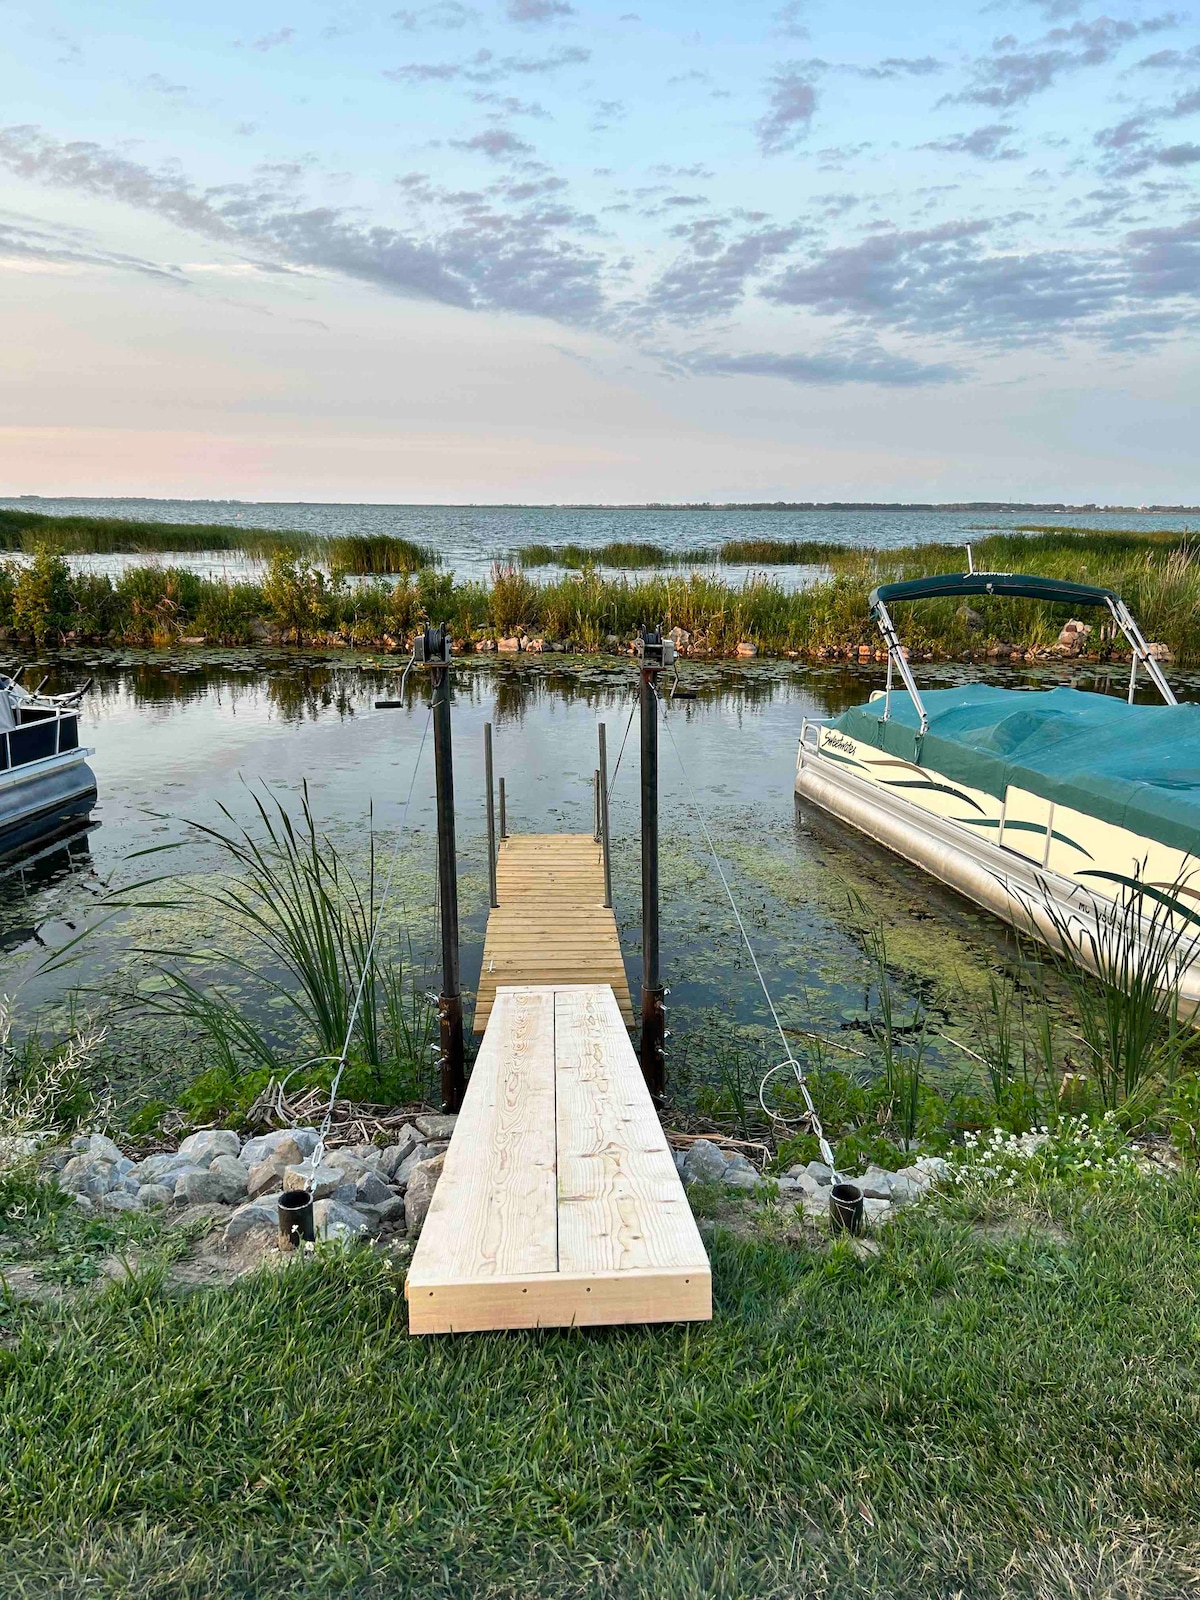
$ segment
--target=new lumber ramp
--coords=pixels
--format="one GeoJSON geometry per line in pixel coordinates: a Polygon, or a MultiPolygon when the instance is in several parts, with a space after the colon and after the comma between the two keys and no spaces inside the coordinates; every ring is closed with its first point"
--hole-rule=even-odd
{"type": "Polygon", "coordinates": [[[500,842],[497,854],[497,905],[489,914],[474,1019],[475,1034],[485,1033],[498,985],[605,983],[612,987],[626,1024],[633,1026],[632,1004],[613,909],[604,905],[604,877],[601,845],[590,835],[546,834],[510,836],[500,842]]]}
{"type": "Polygon", "coordinates": [[[406,1283],[411,1334],[560,1326],[703,1320],[711,1319],[710,1265],[611,986],[596,984],[500,987],[406,1283]]]}

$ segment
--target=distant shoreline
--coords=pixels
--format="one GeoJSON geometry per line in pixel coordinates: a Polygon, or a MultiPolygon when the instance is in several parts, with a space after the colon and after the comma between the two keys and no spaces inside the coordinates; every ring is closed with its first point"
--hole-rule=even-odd
{"type": "Polygon", "coordinates": [[[245,500],[179,496],[95,496],[22,494],[0,496],[0,501],[34,505],[48,501],[69,501],[86,504],[136,503],[151,504],[174,503],[202,506],[282,507],[295,506],[357,506],[368,509],[536,511],[741,511],[790,512],[865,511],[962,514],[967,513],[1019,514],[1024,513],[1061,514],[1200,515],[1200,505],[1176,504],[1151,504],[1139,505],[1088,503],[971,501],[931,502],[778,501],[684,502],[379,502],[245,500]]]}

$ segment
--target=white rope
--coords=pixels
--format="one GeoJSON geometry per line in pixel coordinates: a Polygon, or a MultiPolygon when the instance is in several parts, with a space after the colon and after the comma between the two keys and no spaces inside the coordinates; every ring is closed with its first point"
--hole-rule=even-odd
{"type": "Polygon", "coordinates": [[[639,703],[636,697],[634,701],[622,740],[617,759],[608,788],[607,802],[611,806],[611,800],[625,747],[639,703]]]}
{"type": "Polygon", "coordinates": [[[832,1149],[825,1135],[801,1065],[794,1056],[717,851],[709,828],[671,727],[671,718],[666,714],[665,703],[652,683],[656,700],[663,709],[662,719],[691,799],[691,808],[704,835],[714,863],[786,1054],[786,1059],[766,1074],[760,1085],[759,1098],[764,1112],[773,1120],[782,1120],[766,1106],[763,1096],[767,1082],[779,1071],[790,1066],[806,1105],[809,1123],[817,1139],[822,1156],[831,1173],[834,1183],[838,1178],[832,1149]]]}
{"type": "Polygon", "coordinates": [[[330,1128],[338,1090],[343,1075],[367,980],[372,968],[374,951],[389,896],[422,756],[432,718],[432,703],[428,709],[403,809],[378,911],[365,954],[341,1052],[336,1059],[337,1067],[332,1081],[328,1103],[315,1146],[309,1161],[309,1168],[314,1177],[322,1162],[325,1148],[325,1140],[330,1128]]]}

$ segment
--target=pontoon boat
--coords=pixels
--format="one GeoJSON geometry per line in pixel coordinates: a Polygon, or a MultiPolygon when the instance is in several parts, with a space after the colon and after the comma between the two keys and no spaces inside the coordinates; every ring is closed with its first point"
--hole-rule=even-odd
{"type": "Polygon", "coordinates": [[[14,679],[0,674],[0,857],[88,813],[97,796],[96,780],[86,758],[93,753],[78,744],[79,702],[87,686],[68,695],[50,696],[22,688],[14,679]]]}
{"type": "Polygon", "coordinates": [[[1112,590],[1032,576],[971,572],[881,585],[869,600],[887,650],[887,687],[834,719],[804,719],[799,748],[795,794],[880,842],[985,908],[1108,977],[1157,961],[1155,988],[1175,990],[1186,1013],[1200,1008],[1200,704],[1179,704],[1128,608],[1112,590]],[[1133,653],[1126,699],[1064,687],[1042,691],[979,685],[920,692],[888,611],[895,603],[983,595],[1011,596],[1106,610],[1133,653]],[[1139,668],[1144,670],[1164,704],[1134,703],[1139,668]]]}

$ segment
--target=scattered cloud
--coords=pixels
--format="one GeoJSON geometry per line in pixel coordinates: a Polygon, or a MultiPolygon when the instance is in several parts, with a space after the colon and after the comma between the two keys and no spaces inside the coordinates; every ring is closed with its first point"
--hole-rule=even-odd
{"type": "Polygon", "coordinates": [[[498,127],[485,130],[466,140],[449,140],[452,147],[468,153],[480,153],[493,160],[506,160],[533,153],[534,146],[520,139],[508,129],[498,127]]]}
{"type": "Polygon", "coordinates": [[[0,130],[0,164],[24,179],[126,204],[159,217],[188,231],[292,269],[304,269],[341,275],[398,295],[421,297],[468,309],[491,307],[578,323],[595,322],[603,307],[600,257],[581,248],[572,235],[590,228],[592,219],[543,198],[508,212],[479,194],[429,196],[444,203],[448,216],[439,229],[421,237],[379,223],[367,223],[339,208],[308,204],[267,184],[224,185],[208,191],[184,179],[173,167],[154,169],[92,142],[62,143],[25,124],[0,130]]]}
{"type": "Polygon", "coordinates": [[[786,37],[797,39],[808,39],[810,31],[802,19],[804,15],[810,8],[810,0],[789,0],[786,4],[772,16],[776,31],[786,37]]]}
{"type": "Polygon", "coordinates": [[[1109,63],[1123,45],[1134,39],[1176,25],[1178,19],[1172,12],[1137,22],[1103,16],[1091,22],[1078,21],[1067,27],[1053,28],[1033,44],[1022,46],[1012,33],[995,39],[991,53],[973,63],[971,86],[960,94],[947,97],[943,103],[974,103],[1002,109],[1025,103],[1050,87],[1064,74],[1109,63]]]}
{"type": "Polygon", "coordinates": [[[480,20],[480,13],[474,8],[454,0],[435,0],[435,3],[414,9],[402,9],[392,13],[391,20],[397,23],[404,31],[413,32],[429,29],[454,30],[461,29],[480,20]]]}
{"type": "MultiPolygon", "coordinates": [[[[999,224],[988,219],[962,219],[922,230],[887,229],[859,244],[826,249],[804,264],[794,264],[761,291],[768,300],[859,323],[872,323],[923,336],[953,336],[970,343],[1005,348],[1075,333],[1112,345],[1150,337],[1162,308],[1148,309],[1142,302],[1171,295],[1195,297],[1200,288],[1200,218],[1181,227],[1132,233],[1112,247],[1087,253],[1063,249],[1009,250],[991,248],[999,224]]],[[[1197,307],[1180,307],[1175,314],[1175,326],[1196,321],[1197,307]]]]}
{"type": "Polygon", "coordinates": [[[987,161],[1003,161],[1017,159],[1023,153],[1005,142],[1015,130],[1012,124],[998,123],[982,126],[971,131],[924,144],[917,148],[955,154],[965,154],[987,161]]]}
{"type": "Polygon", "coordinates": [[[565,0],[506,0],[506,14],[509,20],[518,23],[537,24],[575,15],[575,8],[565,0]]]}
{"type": "Polygon", "coordinates": [[[590,60],[591,51],[582,47],[565,47],[540,57],[513,56],[497,57],[490,49],[481,49],[462,62],[420,63],[385,70],[382,76],[396,82],[418,83],[445,82],[459,80],[482,85],[497,83],[508,77],[549,75],[567,66],[583,64],[590,60]]]}
{"type": "Polygon", "coordinates": [[[808,386],[835,386],[851,383],[867,383],[895,387],[908,387],[961,381],[966,375],[961,367],[948,363],[925,363],[904,355],[889,352],[873,342],[845,348],[836,346],[814,352],[783,354],[771,352],[736,355],[705,352],[679,358],[680,365],[698,375],[768,377],[808,386]]]}
{"type": "Polygon", "coordinates": [[[135,256],[104,250],[96,246],[77,230],[52,228],[0,220],[0,262],[18,266],[52,268],[99,267],[131,272],[183,285],[187,281],[179,271],[135,256]]]}
{"type": "Polygon", "coordinates": [[[707,217],[679,223],[668,232],[684,246],[680,254],[652,285],[635,315],[647,321],[662,318],[677,322],[694,322],[733,310],[743,298],[747,283],[775,264],[806,233],[801,225],[745,227],[740,217],[707,217]]]}
{"type": "Polygon", "coordinates": [[[844,68],[866,79],[883,80],[901,77],[922,77],[937,74],[944,70],[945,64],[935,57],[925,56],[920,58],[889,57],[872,66],[864,67],[859,66],[844,68]]]}
{"type": "Polygon", "coordinates": [[[764,154],[779,154],[795,148],[807,137],[816,108],[816,88],[807,73],[807,64],[793,63],[784,67],[772,77],[768,111],[758,124],[759,145],[764,154]]]}
{"type": "Polygon", "coordinates": [[[186,85],[172,83],[160,73],[154,72],[139,81],[139,87],[147,91],[172,99],[178,99],[188,95],[188,89],[186,85]]]}
{"type": "Polygon", "coordinates": [[[287,25],[275,31],[264,34],[251,41],[250,48],[261,53],[265,53],[290,43],[296,36],[296,29],[287,25]]]}

